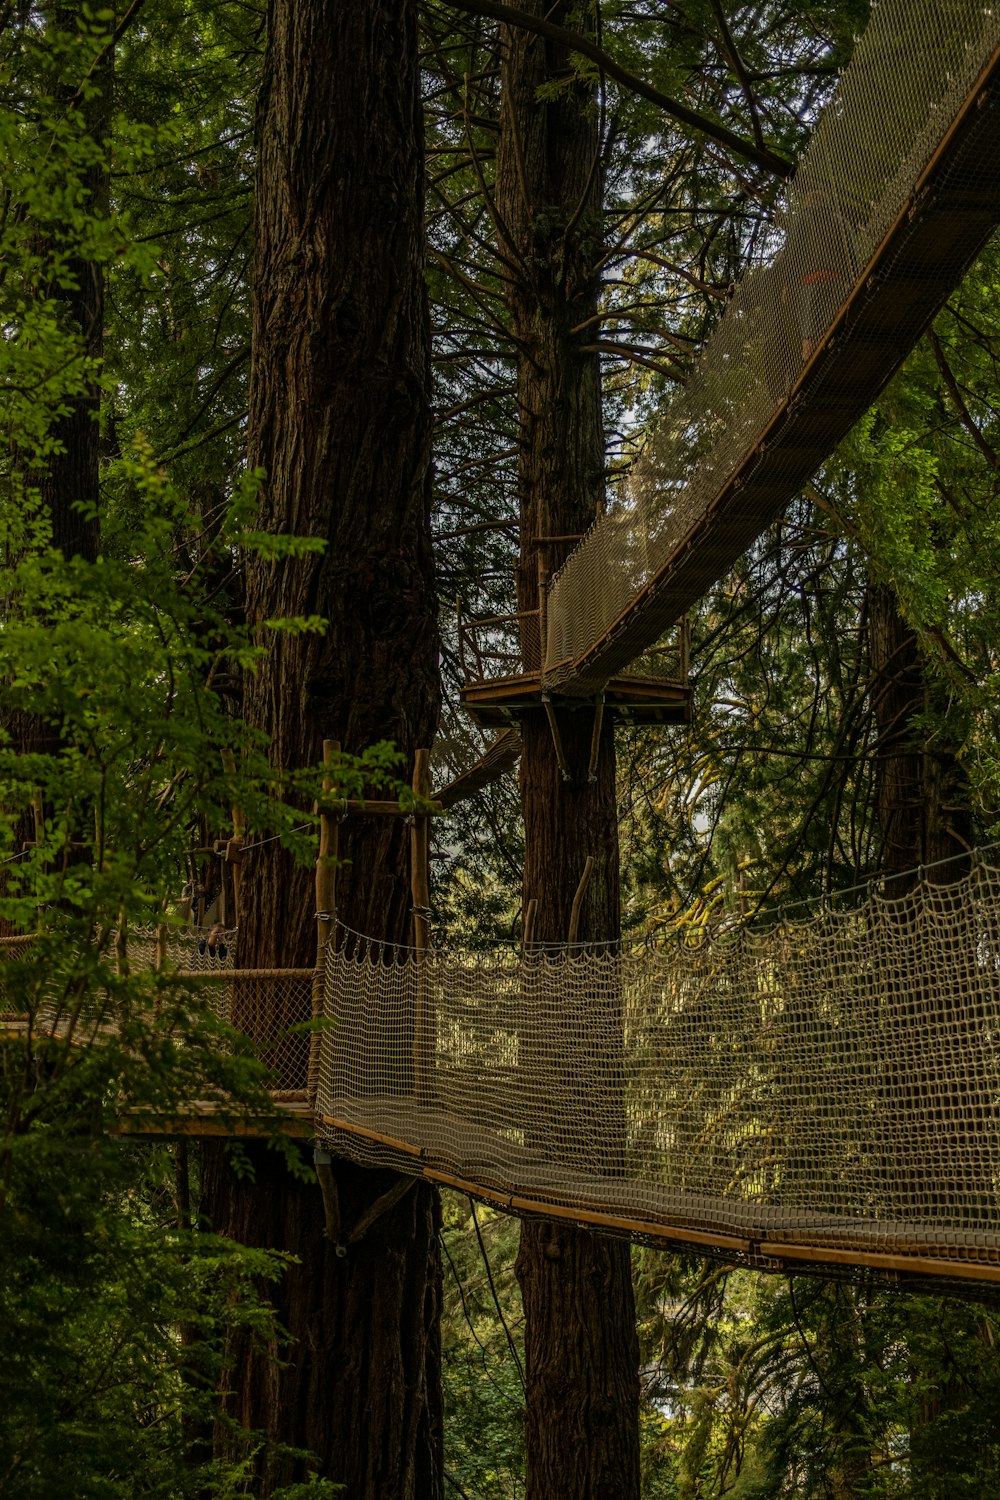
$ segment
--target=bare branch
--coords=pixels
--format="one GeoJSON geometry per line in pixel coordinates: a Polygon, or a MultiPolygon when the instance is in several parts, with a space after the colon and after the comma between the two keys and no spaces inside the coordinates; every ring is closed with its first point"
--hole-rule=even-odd
{"type": "Polygon", "coordinates": [[[572,51],[592,61],[623,87],[643,97],[689,129],[718,143],[734,154],[779,177],[788,178],[794,174],[794,164],[769,148],[747,141],[721,123],[699,113],[664,94],[644,80],[630,73],[593,41],[582,34],[495,0],[446,0],[453,8],[488,17],[565,45],[572,51]]]}

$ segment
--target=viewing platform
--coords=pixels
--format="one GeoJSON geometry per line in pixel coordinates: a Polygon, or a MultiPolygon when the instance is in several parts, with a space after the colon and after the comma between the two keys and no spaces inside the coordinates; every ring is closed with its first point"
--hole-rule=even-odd
{"type": "Polygon", "coordinates": [[[458,619],[459,652],[464,678],[459,700],[476,723],[487,728],[508,729],[529,711],[558,706],[576,710],[588,708],[598,701],[632,724],[683,724],[690,721],[691,691],[688,683],[690,632],[686,617],[663,642],[637,657],[630,672],[618,674],[587,698],[551,691],[543,684],[541,638],[545,625],[539,610],[474,619],[458,619]]]}

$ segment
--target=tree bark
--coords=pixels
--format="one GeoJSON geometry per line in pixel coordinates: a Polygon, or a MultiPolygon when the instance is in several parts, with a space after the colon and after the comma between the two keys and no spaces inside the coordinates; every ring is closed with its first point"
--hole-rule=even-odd
{"type": "Polygon", "coordinates": [[[921,864],[938,867],[930,875],[939,883],[947,883],[963,874],[973,835],[969,788],[957,757],[946,741],[932,742],[917,720],[933,706],[918,637],[902,616],[893,589],[875,581],[868,588],[868,633],[872,702],[877,734],[876,796],[878,821],[882,840],[881,866],[892,876],[887,893],[892,897],[904,895],[911,880],[903,878],[921,864]]]}
{"type": "MultiPolygon", "coordinates": [[[[965,774],[953,749],[920,720],[935,705],[918,637],[902,616],[894,591],[884,584],[872,583],[868,591],[869,649],[878,750],[876,785],[877,811],[882,840],[882,864],[889,877],[885,894],[896,900],[909,894],[919,883],[918,865],[926,865],[929,886],[949,884],[967,873],[973,836],[970,794],[965,774]]],[[[961,1151],[958,1140],[964,1131],[971,1132],[970,1155],[978,1161],[975,1133],[983,1129],[980,1027],[963,1013],[959,994],[954,1007],[940,991],[923,997],[918,979],[933,983],[932,975],[916,976],[909,967],[898,977],[898,990],[906,1002],[897,1001],[890,1050],[895,1068],[899,1057],[905,1059],[898,1076],[888,1075],[887,1106],[897,1112],[896,1136],[905,1142],[905,1174],[913,1200],[921,1196],[932,1214],[938,1183],[937,1158],[942,1131],[950,1138],[952,1151],[961,1151]],[[923,1036],[932,1007],[947,1016],[965,1060],[962,1074],[943,1081],[925,1055],[923,1036]],[[936,1119],[928,1119],[927,1098],[932,1091],[937,1103],[936,1119]]],[[[910,1478],[922,1493],[930,1493],[951,1478],[950,1457],[942,1458],[936,1419],[960,1405],[967,1395],[955,1373],[921,1370],[915,1355],[911,1367],[920,1396],[910,1430],[910,1478]]],[[[985,1172],[980,1188],[985,1211],[993,1200],[993,1185],[985,1172]]],[[[900,912],[901,949],[905,954],[908,911],[900,912]]]]}
{"type": "MultiPolygon", "coordinates": [[[[271,1],[260,113],[249,457],[266,474],[260,500],[260,528],[325,538],[324,554],[273,562],[251,557],[246,566],[247,618],[268,642],[266,657],[246,682],[245,717],[270,737],[273,765],[286,770],[319,763],[323,738],[337,739],[351,753],[391,739],[407,761],[433,738],[439,709],[436,613],[429,521],[429,330],[423,279],[422,146],[415,0],[271,1]],[[295,615],[324,616],[326,632],[265,635],[265,621],[295,615]]],[[[253,1492],[262,1496],[313,1471],[346,1485],[347,1500],[432,1500],[441,1490],[438,1203],[435,1190],[417,1183],[343,1259],[327,1239],[319,1186],[297,1180],[264,1147],[249,1147],[255,1180],[234,1177],[222,1148],[207,1146],[203,1191],[215,1229],[249,1243],[286,1250],[298,1258],[272,1296],[277,1314],[294,1339],[286,1363],[234,1336],[225,1414],[266,1435],[253,1492]],[[277,1452],[275,1442],[314,1450],[318,1466],[277,1452]]],[[[394,942],[409,940],[408,830],[402,820],[356,818],[341,831],[338,914],[349,926],[394,942]]],[[[240,963],[247,966],[310,965],[316,953],[312,873],[294,868],[273,844],[247,857],[241,889],[240,963]]],[[[348,1230],[383,1193],[393,1177],[334,1161],[342,1218],[348,1230]]],[[[269,1025],[303,1018],[288,1013],[266,1017],[269,1025]]]]}
{"type": "MultiPolygon", "coordinates": [[[[580,347],[591,336],[573,331],[596,313],[600,286],[595,271],[602,245],[602,164],[598,115],[591,87],[573,79],[569,54],[561,44],[505,27],[496,193],[501,250],[517,266],[507,285],[508,315],[518,346],[520,553],[516,582],[520,611],[538,607],[539,563],[546,574],[560,564],[568,546],[537,541],[584,531],[603,502],[605,461],[599,356],[580,347]]],[[[638,1351],[628,1243],[560,1224],[525,1221],[517,1264],[525,1311],[527,1500],[625,1500],[639,1494],[638,1417],[638,1351]]],[[[594,704],[556,712],[570,779],[564,779],[544,710],[529,710],[522,723],[521,795],[525,829],[524,904],[536,899],[535,940],[559,946],[567,941],[573,902],[588,856],[595,861],[580,911],[579,940],[615,940],[619,932],[619,882],[614,740],[610,713],[605,717],[593,781],[589,776],[594,704]]],[[[546,10],[532,0],[530,11],[562,25],[568,6],[546,10]]],[[[525,636],[526,665],[533,666],[537,637],[525,636]]],[[[586,1102],[582,1092],[578,1131],[587,1135],[586,1102]]]]}

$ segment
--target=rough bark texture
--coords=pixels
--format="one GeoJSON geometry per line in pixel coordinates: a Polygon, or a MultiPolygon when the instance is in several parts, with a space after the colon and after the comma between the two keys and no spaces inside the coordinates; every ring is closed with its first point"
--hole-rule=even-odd
{"type": "MultiPolygon", "coordinates": [[[[505,230],[501,249],[513,267],[507,305],[519,352],[521,552],[517,577],[519,609],[537,607],[539,560],[547,572],[558,566],[569,547],[536,539],[584,531],[604,499],[604,455],[599,356],[580,347],[594,340],[593,327],[579,328],[596,313],[601,239],[601,171],[598,123],[591,89],[571,82],[570,58],[559,46],[521,32],[505,30],[496,204],[505,230]],[[557,100],[541,101],[537,89],[558,78],[565,86],[557,100]]],[[[526,1500],[625,1500],[638,1494],[638,1353],[628,1244],[559,1224],[525,1222],[517,1264],[526,1317],[526,1500]]],[[[564,780],[543,710],[530,712],[522,724],[521,791],[525,830],[524,901],[537,900],[536,941],[566,942],[573,899],[588,856],[596,860],[582,909],[578,938],[597,940],[616,938],[620,918],[614,744],[609,715],[603,727],[595,780],[587,779],[594,705],[558,715],[571,780],[564,780]]],[[[546,16],[560,24],[568,11],[558,3],[546,16]]]]}
{"type": "MultiPolygon", "coordinates": [[[[966,874],[973,833],[968,783],[957,757],[941,736],[933,736],[919,718],[932,708],[931,691],[918,638],[902,616],[893,590],[875,582],[868,590],[869,647],[874,712],[878,731],[877,809],[882,841],[882,868],[891,876],[886,893],[895,899],[907,895],[919,882],[913,867],[925,863],[930,884],[946,884],[966,874]]],[[[933,1202],[936,1172],[934,1129],[928,1133],[919,1057],[907,1054],[908,1016],[898,1018],[902,1032],[893,1051],[907,1060],[898,1077],[887,1078],[887,1108],[902,1111],[907,1170],[912,1178],[912,1191],[933,1202]],[[910,1116],[915,1115],[920,1123],[914,1129],[910,1116]]],[[[923,1370],[914,1356],[912,1377],[921,1390],[919,1414],[910,1431],[910,1478],[921,1488],[949,1482],[951,1455],[943,1457],[936,1420],[967,1396],[958,1374],[923,1370]]],[[[948,1116],[947,1132],[953,1138],[960,1121],[974,1133],[982,1129],[978,1101],[981,1097],[981,1046],[978,1026],[959,1011],[953,1023],[967,1037],[968,1073],[952,1080],[948,1093],[938,1092],[938,1108],[948,1116]]],[[[987,1173],[981,1186],[985,1213],[994,1200],[993,1182],[987,1173]]],[[[922,1013],[927,1007],[919,995],[913,996],[913,1008],[922,1013]]],[[[915,1347],[921,1343],[918,1320],[915,1347]]]]}
{"type": "MultiPolygon", "coordinates": [[[[931,738],[916,720],[932,707],[918,638],[900,613],[895,595],[889,587],[874,582],[868,590],[868,625],[873,707],[878,735],[876,790],[878,819],[882,840],[881,865],[889,873],[902,875],[921,864],[939,867],[930,873],[939,883],[954,880],[964,872],[963,855],[970,849],[973,835],[968,786],[955,754],[939,736],[931,738]]],[[[896,880],[890,884],[889,895],[905,895],[906,881],[896,880]]]]}
{"type": "MultiPolygon", "coordinates": [[[[246,690],[246,718],[271,736],[273,764],[284,769],[319,762],[323,737],[339,739],[348,752],[391,738],[411,764],[414,748],[431,743],[438,715],[437,638],[429,523],[429,350],[422,262],[422,132],[417,81],[416,7],[412,0],[271,1],[260,116],[249,458],[266,471],[259,521],[263,529],[325,537],[323,557],[247,564],[247,615],[251,624],[286,615],[323,615],[326,633],[278,636],[246,690]]],[[[295,1181],[265,1148],[251,1148],[255,1181],[234,1178],[223,1148],[206,1147],[204,1198],[216,1228],[252,1244],[287,1249],[300,1259],[275,1292],[276,1313],[295,1340],[288,1365],[236,1341],[226,1411],[269,1438],[315,1450],[321,1474],[344,1484],[347,1500],[434,1500],[441,1490],[438,1199],[430,1187],[418,1184],[342,1259],[326,1239],[319,1187],[295,1181]]],[[[401,820],[351,819],[341,835],[337,914],[350,926],[394,940],[409,940],[407,829],[401,820]]],[[[316,950],[312,875],[263,850],[243,867],[240,962],[253,966],[312,964],[316,950]]],[[[334,1162],[346,1231],[394,1179],[334,1162]]],[[[304,1476],[310,1466],[264,1451],[253,1493],[266,1497],[280,1484],[304,1476]]]]}

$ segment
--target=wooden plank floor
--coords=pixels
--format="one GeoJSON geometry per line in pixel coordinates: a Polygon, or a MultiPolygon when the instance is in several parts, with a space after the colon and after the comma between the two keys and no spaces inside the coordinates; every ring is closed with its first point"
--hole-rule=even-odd
{"type": "Polygon", "coordinates": [[[744,1259],[763,1268],[864,1267],[894,1275],[953,1278],[1000,1283],[1000,1204],[996,1225],[962,1229],[930,1222],[881,1222],[753,1202],[694,1194],[662,1184],[596,1175],[497,1132],[470,1123],[432,1105],[387,1097],[364,1100],[326,1100],[317,1119],[317,1131],[329,1144],[365,1164],[380,1162],[468,1193],[511,1212],[557,1218],[744,1259]]]}
{"type": "MultiPolygon", "coordinates": [[[[768,1270],[866,1269],[903,1280],[950,1279],[1000,1284],[1000,1202],[994,1223],[962,1228],[928,1221],[886,1222],[732,1198],[706,1196],[658,1182],[588,1171],[585,1161],[569,1162],[545,1147],[527,1144],[517,1129],[492,1129],[435,1105],[395,1096],[309,1101],[304,1090],[273,1099],[271,1110],[251,1114],[224,1100],[193,1100],[166,1113],[137,1109],[121,1113],[110,1133],[131,1138],[193,1138],[268,1139],[278,1135],[317,1141],[366,1166],[387,1166],[469,1194],[510,1213],[558,1219],[716,1255],[768,1270]]],[[[0,1024],[11,1035],[23,1034],[15,1021],[0,1024]]]]}

